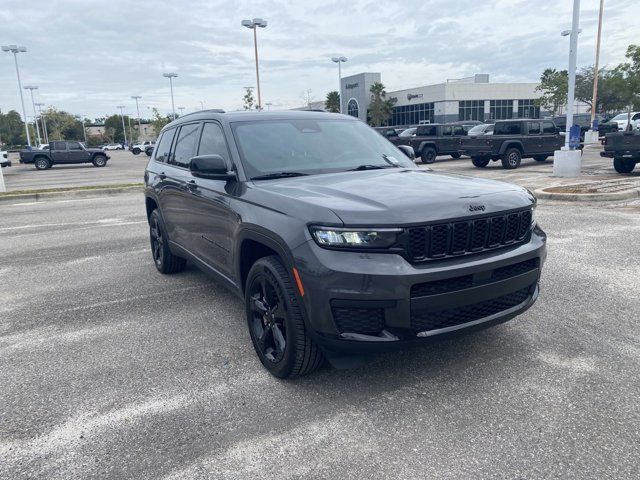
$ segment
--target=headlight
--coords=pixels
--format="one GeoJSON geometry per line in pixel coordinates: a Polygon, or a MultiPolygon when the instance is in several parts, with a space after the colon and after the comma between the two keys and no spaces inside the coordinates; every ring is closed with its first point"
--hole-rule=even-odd
{"type": "Polygon", "coordinates": [[[397,236],[402,230],[397,228],[382,228],[378,229],[372,228],[340,228],[311,226],[310,230],[315,240],[321,247],[354,248],[388,248],[396,242],[397,236]]]}

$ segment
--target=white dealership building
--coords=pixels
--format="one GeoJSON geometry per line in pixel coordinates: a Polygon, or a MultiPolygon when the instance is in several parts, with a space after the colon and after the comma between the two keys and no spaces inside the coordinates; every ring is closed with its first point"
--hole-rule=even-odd
{"type": "MultiPolygon", "coordinates": [[[[468,78],[449,80],[443,83],[387,92],[387,97],[396,100],[392,116],[387,125],[392,126],[404,126],[417,124],[421,121],[437,123],[465,120],[477,120],[482,121],[515,118],[537,118],[550,114],[541,110],[535,103],[541,94],[536,89],[539,83],[490,83],[488,74],[477,74],[468,78]]],[[[370,90],[372,83],[381,82],[381,73],[366,72],[341,78],[341,91],[342,111],[366,121],[371,94],[370,90]]],[[[576,105],[578,112],[587,112],[587,106],[581,103],[576,105]]]]}

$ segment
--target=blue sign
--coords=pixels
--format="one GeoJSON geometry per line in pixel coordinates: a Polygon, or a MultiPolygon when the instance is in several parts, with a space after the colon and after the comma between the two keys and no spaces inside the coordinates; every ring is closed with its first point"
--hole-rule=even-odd
{"type": "Polygon", "coordinates": [[[579,125],[574,125],[570,127],[569,136],[569,145],[570,149],[574,150],[580,146],[580,139],[581,129],[579,125]]]}

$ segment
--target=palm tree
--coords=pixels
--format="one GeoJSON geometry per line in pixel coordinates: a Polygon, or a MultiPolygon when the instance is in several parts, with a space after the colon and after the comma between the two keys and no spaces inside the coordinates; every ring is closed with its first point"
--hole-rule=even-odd
{"type": "Polygon", "coordinates": [[[325,102],[325,109],[330,112],[335,113],[340,113],[340,95],[338,91],[332,91],[327,94],[325,102]]]}
{"type": "Polygon", "coordinates": [[[393,111],[393,107],[396,101],[395,99],[387,99],[386,96],[385,86],[380,82],[375,82],[370,86],[371,99],[368,112],[369,124],[372,126],[380,126],[390,118],[393,111]]]}

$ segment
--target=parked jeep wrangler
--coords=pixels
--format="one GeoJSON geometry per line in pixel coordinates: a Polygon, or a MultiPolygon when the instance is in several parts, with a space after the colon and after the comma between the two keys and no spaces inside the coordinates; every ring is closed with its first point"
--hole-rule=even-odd
{"type": "Polygon", "coordinates": [[[163,128],[144,176],[152,258],[158,271],[167,274],[183,271],[188,260],[209,274],[244,300],[247,326],[258,357],[267,370],[277,377],[292,377],[313,371],[327,358],[334,363],[341,356],[399,348],[484,328],[513,318],[528,309],[538,297],[540,273],[546,254],[546,236],[534,221],[535,196],[520,186],[489,180],[445,175],[416,167],[410,159],[377,132],[351,116],[306,111],[225,113],[219,110],[186,114],[163,128]]]}
{"type": "Polygon", "coordinates": [[[33,163],[38,170],[46,170],[56,164],[68,164],[91,163],[96,167],[105,167],[110,158],[102,149],[87,149],[80,142],[74,141],[55,141],[50,143],[47,149],[41,150],[32,149],[20,151],[20,163],[28,164],[33,163]]]}
{"type": "Polygon", "coordinates": [[[520,166],[522,158],[532,158],[539,162],[543,162],[564,144],[564,137],[560,136],[554,122],[549,120],[529,119],[495,121],[493,136],[470,136],[461,139],[461,151],[471,157],[473,165],[479,168],[484,168],[492,161],[501,160],[504,169],[514,169],[520,166]]]}
{"type": "Polygon", "coordinates": [[[599,154],[604,157],[613,158],[615,170],[619,173],[629,173],[633,171],[636,164],[640,162],[640,131],[625,131],[627,132],[607,133],[604,142],[604,150],[599,154]]]}

